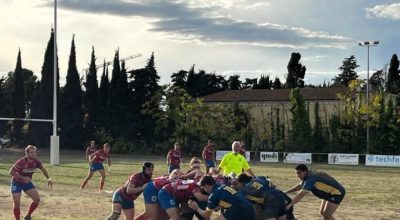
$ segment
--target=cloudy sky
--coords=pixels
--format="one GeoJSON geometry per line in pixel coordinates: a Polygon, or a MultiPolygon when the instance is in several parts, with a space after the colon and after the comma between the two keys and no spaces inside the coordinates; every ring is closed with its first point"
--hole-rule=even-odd
{"type": "MultiPolygon", "coordinates": [[[[224,75],[240,74],[241,79],[258,77],[262,74],[284,79],[287,73],[286,67],[292,52],[299,52],[302,56],[301,63],[307,67],[306,83],[318,83],[331,80],[338,72],[344,58],[355,55],[360,66],[357,70],[363,79],[366,75],[367,65],[367,48],[358,46],[358,41],[371,40],[380,40],[380,45],[370,49],[370,71],[382,69],[394,53],[400,54],[400,1],[344,0],[295,0],[291,1],[273,0],[58,0],[58,43],[61,78],[65,81],[71,40],[74,33],[77,52],[77,67],[81,74],[90,61],[91,47],[95,46],[95,51],[99,65],[103,60],[111,61],[115,50],[119,48],[121,58],[140,53],[141,57],[127,61],[127,69],[142,68],[150,55],[154,50],[156,66],[163,84],[170,83],[170,74],[182,69],[188,70],[195,63],[195,68],[224,75]]],[[[0,42],[2,42],[0,57],[0,75],[14,70],[18,49],[21,48],[23,67],[33,70],[39,77],[47,43],[53,23],[53,0],[0,0],[0,42]]]]}

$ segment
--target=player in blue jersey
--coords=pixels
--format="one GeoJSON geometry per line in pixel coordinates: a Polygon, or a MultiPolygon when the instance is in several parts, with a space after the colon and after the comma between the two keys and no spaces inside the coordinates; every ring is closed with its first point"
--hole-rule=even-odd
{"type": "Polygon", "coordinates": [[[325,173],[321,172],[312,172],[305,164],[300,164],[295,168],[297,176],[303,181],[285,192],[289,193],[301,190],[296,196],[295,196],[290,204],[288,204],[287,209],[294,205],[298,202],[307,194],[311,191],[313,194],[322,200],[320,208],[320,213],[324,220],[334,220],[333,214],[337,209],[342,201],[345,195],[345,188],[338,182],[332,177],[325,173]]]}
{"type": "Polygon", "coordinates": [[[246,198],[252,202],[256,213],[257,219],[268,220],[286,220],[286,203],[285,198],[280,191],[272,187],[270,180],[263,176],[254,178],[243,173],[238,176],[237,181],[236,188],[242,193],[246,196],[246,198]]]}
{"type": "Polygon", "coordinates": [[[221,208],[221,213],[217,220],[255,220],[255,214],[251,202],[246,199],[241,193],[239,193],[234,189],[226,185],[218,187],[213,177],[211,176],[204,176],[199,183],[202,189],[211,194],[208,199],[208,204],[206,210],[199,208],[196,202],[192,201],[189,202],[189,206],[196,211],[205,218],[209,218],[212,214],[213,211],[217,211],[221,208]]]}

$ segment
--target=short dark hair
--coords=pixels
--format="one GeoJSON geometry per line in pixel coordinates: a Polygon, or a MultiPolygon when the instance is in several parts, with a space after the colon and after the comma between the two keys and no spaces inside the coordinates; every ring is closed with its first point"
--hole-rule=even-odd
{"type": "Polygon", "coordinates": [[[253,180],[253,177],[250,176],[244,173],[240,174],[237,178],[237,179],[239,183],[246,184],[253,180]]]}
{"type": "Polygon", "coordinates": [[[202,177],[199,183],[200,186],[209,185],[215,185],[216,183],[213,177],[209,175],[206,175],[202,177]]]}
{"type": "Polygon", "coordinates": [[[297,165],[295,169],[298,170],[303,171],[301,172],[309,171],[308,167],[304,164],[299,164],[298,167],[297,165]]]}

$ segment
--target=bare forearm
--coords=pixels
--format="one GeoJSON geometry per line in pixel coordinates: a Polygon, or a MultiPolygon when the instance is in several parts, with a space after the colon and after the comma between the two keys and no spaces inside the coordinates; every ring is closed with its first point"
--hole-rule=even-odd
{"type": "Polygon", "coordinates": [[[301,190],[302,186],[299,184],[286,191],[285,192],[285,193],[289,193],[294,192],[301,190]]]}

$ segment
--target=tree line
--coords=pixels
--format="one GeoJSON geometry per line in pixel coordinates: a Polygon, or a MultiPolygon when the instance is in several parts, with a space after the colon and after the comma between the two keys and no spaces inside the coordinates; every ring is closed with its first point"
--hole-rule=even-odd
{"type": "MultiPolygon", "coordinates": [[[[180,70],[171,74],[171,84],[159,85],[160,78],[155,65],[155,57],[153,52],[143,68],[128,70],[119,57],[119,50],[115,51],[111,70],[104,61],[102,71],[98,72],[96,54],[93,46],[88,71],[79,75],[76,64],[75,39],[73,35],[65,84],[62,88],[57,82],[58,130],[61,148],[82,149],[87,141],[111,142],[114,152],[164,152],[171,147],[173,142],[182,142],[183,150],[189,153],[199,151],[203,143],[210,138],[216,140],[220,147],[228,146],[233,139],[245,140],[253,149],[311,152],[346,152],[361,153],[365,152],[365,129],[368,122],[371,133],[371,152],[393,154],[400,154],[400,117],[399,113],[400,81],[399,61],[395,53],[392,57],[389,65],[371,75],[370,81],[372,94],[368,109],[365,100],[365,82],[359,79],[355,70],[358,66],[354,55],[344,59],[339,69],[341,73],[330,82],[319,85],[307,85],[304,80],[307,68],[300,62],[301,57],[300,53],[292,53],[288,63],[286,82],[282,83],[278,77],[271,79],[269,75],[263,75],[259,78],[247,78],[242,82],[239,75],[232,75],[227,80],[224,76],[202,70],[196,71],[194,65],[188,70],[180,70]],[[256,120],[249,114],[249,108],[238,104],[228,105],[224,104],[210,105],[205,104],[200,97],[217,92],[227,90],[256,89],[283,89],[292,89],[290,97],[290,123],[285,123],[280,119],[285,110],[277,108],[272,112],[266,113],[262,132],[257,132],[256,120]],[[349,87],[349,93],[340,95],[344,108],[333,115],[321,117],[318,103],[311,109],[300,93],[299,88],[310,87],[331,87],[334,86],[349,87]],[[314,121],[310,122],[310,111],[314,112],[314,121]]],[[[52,32],[45,52],[40,81],[31,70],[22,67],[21,51],[18,52],[15,70],[0,78],[0,117],[47,119],[53,119],[53,71],[54,36],[52,32]]],[[[0,135],[7,135],[15,145],[35,144],[39,147],[48,147],[52,130],[51,122],[0,121],[0,135]]],[[[59,83],[60,74],[58,70],[56,76],[59,83]]]]}

